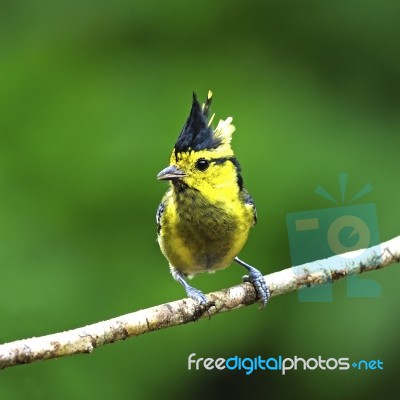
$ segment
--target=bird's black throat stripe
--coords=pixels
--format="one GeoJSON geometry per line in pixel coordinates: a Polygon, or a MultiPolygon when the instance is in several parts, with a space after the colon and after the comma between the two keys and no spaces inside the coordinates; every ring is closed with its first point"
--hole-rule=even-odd
{"type": "Polygon", "coordinates": [[[190,187],[182,181],[180,180],[172,180],[172,182],[177,193],[180,194],[184,193],[190,187]]]}

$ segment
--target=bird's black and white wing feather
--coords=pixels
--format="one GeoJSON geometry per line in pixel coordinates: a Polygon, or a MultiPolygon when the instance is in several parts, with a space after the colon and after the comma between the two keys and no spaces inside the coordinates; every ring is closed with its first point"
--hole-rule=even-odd
{"type": "Polygon", "coordinates": [[[159,204],[156,214],[157,232],[157,234],[160,234],[161,228],[161,219],[165,209],[165,205],[163,201],[159,204]]]}
{"type": "Polygon", "coordinates": [[[249,194],[246,189],[244,196],[244,200],[246,204],[252,207],[253,211],[254,219],[253,226],[256,225],[257,221],[257,212],[255,204],[253,199],[250,194],[249,194]]]}

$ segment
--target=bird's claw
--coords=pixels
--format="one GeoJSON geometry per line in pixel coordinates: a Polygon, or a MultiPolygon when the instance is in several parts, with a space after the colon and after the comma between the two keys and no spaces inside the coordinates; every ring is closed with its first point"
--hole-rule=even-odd
{"type": "Polygon", "coordinates": [[[208,301],[202,291],[191,286],[186,282],[184,274],[174,269],[172,269],[173,276],[184,288],[188,297],[194,300],[198,305],[195,312],[194,316],[194,320],[196,320],[202,316],[206,311],[210,319],[211,316],[209,310],[213,306],[215,306],[215,302],[211,301],[208,301]]]}
{"type": "Polygon", "coordinates": [[[204,294],[200,290],[190,286],[189,285],[186,289],[187,296],[192,299],[196,301],[200,305],[204,305],[208,304],[208,302],[204,294]]]}
{"type": "Polygon", "coordinates": [[[252,268],[249,275],[247,275],[243,276],[243,282],[251,282],[254,287],[258,297],[261,301],[262,303],[262,307],[265,307],[270,297],[270,292],[263,276],[262,273],[255,268],[252,268]]]}
{"type": "Polygon", "coordinates": [[[198,303],[198,306],[194,314],[194,320],[196,320],[200,318],[206,311],[210,320],[211,319],[211,315],[209,309],[213,306],[215,306],[215,302],[211,301],[208,301],[203,293],[198,289],[192,287],[188,285],[187,289],[186,287],[186,292],[188,297],[194,300],[198,303]]]}

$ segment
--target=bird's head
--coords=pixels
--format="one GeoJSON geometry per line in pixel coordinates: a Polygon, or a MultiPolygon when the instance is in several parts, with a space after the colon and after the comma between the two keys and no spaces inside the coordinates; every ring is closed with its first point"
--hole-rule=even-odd
{"type": "Polygon", "coordinates": [[[157,177],[160,180],[170,180],[176,189],[181,190],[190,187],[204,193],[218,189],[242,189],[242,179],[240,175],[240,167],[234,155],[230,142],[235,129],[230,116],[225,120],[220,120],[216,128],[212,129],[211,125],[214,115],[209,118],[209,111],[212,99],[212,92],[209,90],[206,102],[201,106],[194,92],[190,114],[180,134],[170,157],[170,165],[159,173],[157,177]]]}

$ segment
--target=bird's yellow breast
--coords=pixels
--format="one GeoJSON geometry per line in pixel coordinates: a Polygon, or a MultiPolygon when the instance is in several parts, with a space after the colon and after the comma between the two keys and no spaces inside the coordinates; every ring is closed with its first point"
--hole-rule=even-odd
{"type": "Polygon", "coordinates": [[[241,250],[247,239],[250,227],[253,225],[254,215],[252,207],[239,200],[236,184],[227,187],[211,188],[203,187],[201,193],[195,189],[187,188],[180,192],[171,188],[166,194],[163,200],[164,206],[164,211],[161,217],[161,230],[158,237],[158,242],[163,253],[173,267],[186,275],[194,275],[201,272],[221,269],[230,265],[234,258],[241,250]]]}

